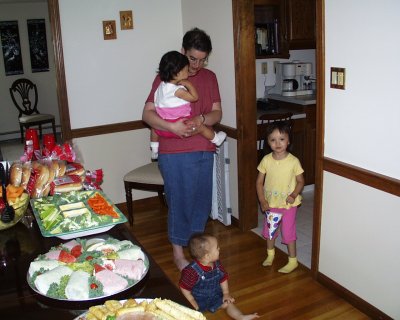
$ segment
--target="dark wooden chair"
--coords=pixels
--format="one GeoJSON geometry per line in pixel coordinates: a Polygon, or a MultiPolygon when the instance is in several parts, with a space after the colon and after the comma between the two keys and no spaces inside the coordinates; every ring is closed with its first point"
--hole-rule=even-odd
{"type": "MultiPolygon", "coordinates": [[[[257,140],[258,160],[258,164],[265,155],[271,152],[271,150],[267,142],[267,131],[269,126],[272,122],[279,121],[288,121],[291,129],[293,125],[293,120],[290,118],[294,115],[289,112],[285,113],[264,114],[259,117],[257,127],[257,140]]],[[[292,141],[292,139],[289,140],[292,141]]]]}
{"type": "Polygon", "coordinates": [[[164,181],[158,166],[158,162],[151,162],[151,163],[141,166],[127,173],[123,178],[124,182],[128,214],[128,219],[131,226],[133,226],[133,220],[132,189],[157,192],[161,203],[166,206],[166,202],[164,196],[164,181]]]}
{"type": "Polygon", "coordinates": [[[42,137],[42,125],[51,122],[53,133],[56,140],[56,132],[55,119],[54,115],[48,114],[41,114],[38,109],[38,93],[37,86],[28,79],[21,78],[14,81],[10,89],[9,89],[13,103],[19,112],[18,116],[21,135],[21,142],[24,143],[24,128],[27,129],[31,127],[38,126],[39,130],[40,140],[42,137]]]}

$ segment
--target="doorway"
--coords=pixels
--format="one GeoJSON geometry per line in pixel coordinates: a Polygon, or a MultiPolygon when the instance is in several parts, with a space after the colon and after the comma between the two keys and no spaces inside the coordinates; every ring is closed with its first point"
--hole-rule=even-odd
{"type": "MultiPolygon", "coordinates": [[[[55,45],[58,41],[54,41],[52,19],[54,22],[54,5],[51,1],[41,0],[40,1],[22,2],[15,2],[8,1],[0,2],[2,20],[7,20],[18,21],[21,49],[21,54],[24,62],[23,69],[23,74],[8,76],[3,78],[1,91],[7,99],[5,99],[4,112],[1,120],[6,122],[1,124],[0,141],[0,148],[3,149],[3,156],[9,160],[17,160],[16,155],[21,155],[19,149],[23,150],[23,144],[19,142],[20,138],[18,119],[18,113],[11,100],[9,92],[9,88],[16,79],[23,78],[28,78],[38,86],[39,102],[38,109],[43,113],[50,113],[56,116],[57,131],[61,131],[57,137],[59,142],[65,137],[62,135],[64,126],[62,119],[65,118],[59,104],[60,94],[58,76],[58,69],[59,54],[55,49],[55,45]],[[37,72],[31,72],[30,64],[28,35],[27,34],[27,21],[32,17],[45,18],[49,67],[49,71],[37,72]]],[[[43,133],[51,132],[47,127],[44,127],[43,133]]]]}
{"type": "MultiPolygon", "coordinates": [[[[233,18],[235,59],[236,101],[238,148],[237,156],[238,166],[238,187],[239,211],[241,214],[239,221],[239,227],[243,230],[249,230],[257,227],[258,223],[257,213],[258,207],[256,196],[254,191],[257,172],[255,169],[257,165],[256,134],[256,127],[255,123],[256,115],[256,83],[254,29],[254,1],[250,1],[232,0],[233,12],[233,18]]],[[[320,219],[319,215],[320,208],[313,209],[313,227],[312,238],[311,271],[316,272],[318,265],[319,229],[320,219]]],[[[317,2],[317,42],[316,59],[317,79],[322,73],[322,59],[319,55],[318,50],[318,46],[322,44],[322,40],[318,38],[322,36],[322,30],[318,30],[318,23],[322,18],[322,8],[318,0],[317,2]]],[[[317,98],[317,156],[322,153],[321,140],[321,116],[318,112],[319,108],[318,96],[317,98]]],[[[318,161],[316,167],[315,201],[313,196],[312,202],[320,206],[320,195],[319,184],[320,180],[318,168],[318,161]]],[[[317,80],[318,92],[322,93],[323,87],[317,80]]]]}

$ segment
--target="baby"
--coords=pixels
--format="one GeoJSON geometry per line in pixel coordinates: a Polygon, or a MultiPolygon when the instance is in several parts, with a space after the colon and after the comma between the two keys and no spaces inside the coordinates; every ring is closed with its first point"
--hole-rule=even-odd
{"type": "Polygon", "coordinates": [[[204,233],[193,235],[189,242],[189,246],[190,254],[195,260],[183,269],[179,284],[182,292],[195,309],[202,312],[207,310],[214,312],[221,308],[225,309],[228,315],[232,318],[238,320],[249,320],[259,318],[257,313],[245,315],[234,305],[235,299],[229,294],[228,279],[228,275],[219,261],[219,247],[217,238],[209,234],[204,233]]]}

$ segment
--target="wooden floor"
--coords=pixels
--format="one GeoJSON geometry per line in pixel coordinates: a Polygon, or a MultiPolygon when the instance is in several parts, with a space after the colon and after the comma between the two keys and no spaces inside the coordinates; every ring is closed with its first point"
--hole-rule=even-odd
{"type": "MultiPolygon", "coordinates": [[[[280,274],[277,270],[287,262],[287,255],[278,250],[273,266],[269,268],[262,267],[261,262],[265,259],[266,249],[266,242],[251,231],[242,232],[236,227],[231,226],[227,227],[217,221],[209,221],[206,231],[213,233],[219,238],[221,251],[220,256],[221,261],[229,273],[229,283],[231,294],[235,297],[237,306],[245,313],[259,312],[260,319],[367,319],[370,318],[312,279],[307,268],[302,265],[290,274],[280,274]]],[[[167,238],[166,224],[167,220],[167,212],[165,208],[161,208],[156,201],[134,203],[135,216],[132,231],[135,236],[161,267],[172,281],[177,285],[180,275],[172,260],[171,246],[167,238]]],[[[214,314],[205,313],[208,320],[221,320],[230,319],[222,309],[214,314]]],[[[126,212],[123,206],[121,211],[126,212]]]]}

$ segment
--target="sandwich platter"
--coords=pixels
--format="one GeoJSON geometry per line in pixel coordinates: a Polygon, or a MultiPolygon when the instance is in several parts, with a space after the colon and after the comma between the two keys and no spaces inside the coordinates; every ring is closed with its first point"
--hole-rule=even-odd
{"type": "Polygon", "coordinates": [[[74,191],[41,198],[31,199],[31,206],[40,230],[44,237],[57,237],[66,240],[104,232],[108,231],[117,224],[128,222],[125,216],[99,189],[94,191],[74,191]]]}
{"type": "Polygon", "coordinates": [[[51,248],[48,252],[40,255],[30,263],[27,275],[27,281],[32,290],[46,297],[58,300],[73,301],[86,301],[104,298],[120,293],[132,287],[141,281],[146,275],[149,269],[149,262],[148,258],[141,248],[128,240],[118,240],[111,237],[107,238],[74,239],[51,248]]]}

